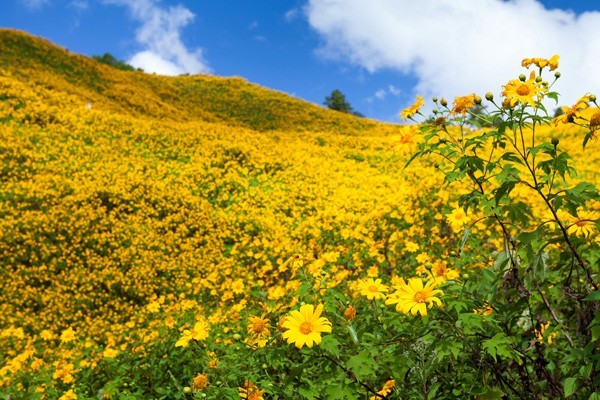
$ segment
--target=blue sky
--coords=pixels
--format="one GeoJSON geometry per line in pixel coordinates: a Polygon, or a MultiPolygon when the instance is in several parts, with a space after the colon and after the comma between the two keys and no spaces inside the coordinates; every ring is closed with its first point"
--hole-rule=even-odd
{"type": "Polygon", "coordinates": [[[503,83],[522,72],[519,61],[525,57],[549,57],[560,53],[563,77],[556,89],[564,95],[560,102],[568,105],[587,92],[600,92],[600,76],[596,72],[600,58],[600,2],[596,0],[419,0],[113,0],[0,0],[0,26],[20,29],[45,38],[74,52],[91,56],[108,52],[146,70],[165,74],[190,73],[209,73],[222,76],[241,76],[252,82],[320,104],[333,89],[341,90],[355,109],[368,117],[393,122],[399,121],[398,112],[414,101],[415,95],[452,97],[469,93],[499,92],[503,83]]]}

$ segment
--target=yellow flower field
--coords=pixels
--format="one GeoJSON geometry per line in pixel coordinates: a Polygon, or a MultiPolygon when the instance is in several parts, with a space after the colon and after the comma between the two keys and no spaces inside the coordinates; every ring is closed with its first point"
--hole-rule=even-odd
{"type": "MultiPolygon", "coordinates": [[[[487,323],[499,313],[474,313],[488,304],[486,298],[459,305],[461,285],[494,265],[504,245],[500,226],[480,221],[484,216],[458,206],[458,196],[468,191],[467,184],[446,185],[437,160],[423,157],[404,167],[423,139],[416,126],[377,123],[330,111],[248,83],[242,79],[205,76],[164,77],[114,70],[17,31],[0,30],[0,45],[4,52],[0,64],[0,282],[0,398],[22,399],[247,398],[357,398],[342,393],[364,393],[375,398],[403,398],[400,379],[433,366],[399,351],[388,356],[411,359],[410,367],[386,365],[375,343],[405,343],[411,329],[423,329],[409,351],[429,355],[427,319],[440,315],[441,326],[449,301],[463,317],[443,329],[478,323],[470,329],[486,336],[487,323]],[[336,392],[327,392],[297,369],[313,357],[336,392]],[[472,237],[460,245],[464,228],[472,228],[472,237]]],[[[582,150],[583,130],[575,125],[542,126],[538,131],[540,141],[558,137],[578,174],[573,180],[600,185],[598,142],[593,140],[582,150]]],[[[592,215],[575,221],[571,232],[597,247],[600,243],[592,215]]],[[[510,195],[529,203],[535,217],[545,217],[544,204],[518,186],[510,195]]],[[[431,360],[457,360],[459,348],[438,338],[446,350],[437,349],[431,360]]],[[[556,330],[530,328],[527,336],[567,340],[556,330]]],[[[600,202],[591,202],[592,212],[600,212],[600,202]]],[[[527,227],[509,226],[515,235],[527,227]]],[[[411,117],[419,110],[417,106],[404,114],[411,117]]]]}

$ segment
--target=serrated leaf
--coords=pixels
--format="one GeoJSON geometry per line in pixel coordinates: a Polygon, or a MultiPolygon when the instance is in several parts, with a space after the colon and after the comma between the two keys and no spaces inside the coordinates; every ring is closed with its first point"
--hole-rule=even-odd
{"type": "Polygon", "coordinates": [[[320,346],[323,350],[330,354],[334,355],[335,357],[339,357],[339,342],[332,335],[323,336],[320,346]]]}

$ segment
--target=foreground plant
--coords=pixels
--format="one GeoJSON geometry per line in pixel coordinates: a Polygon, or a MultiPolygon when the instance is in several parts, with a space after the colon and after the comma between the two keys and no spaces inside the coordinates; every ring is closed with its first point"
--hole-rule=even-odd
{"type": "MultiPolygon", "coordinates": [[[[576,390],[581,398],[597,398],[600,384],[598,342],[600,335],[598,264],[600,253],[598,246],[598,191],[592,184],[578,179],[570,156],[560,145],[562,137],[542,135],[540,131],[546,127],[573,124],[585,129],[580,139],[584,147],[597,135],[600,112],[595,95],[585,94],[574,106],[561,108],[564,113],[553,121],[546,108],[549,100],[558,101],[558,93],[551,90],[561,74],[556,71],[550,84],[544,76],[546,69],[553,72],[558,66],[558,55],[549,59],[535,58],[523,60],[523,67],[537,66],[528,76],[523,74],[504,85],[499,104],[492,93],[485,94],[490,110],[482,106],[483,99],[475,94],[457,98],[450,109],[446,101],[434,99],[434,121],[422,125],[423,141],[414,157],[434,157],[436,167],[444,173],[446,183],[460,189],[459,205],[465,213],[454,210],[448,217],[453,229],[464,229],[459,257],[466,257],[463,249],[472,230],[481,226],[498,231],[502,238],[502,248],[493,254],[494,262],[489,271],[489,293],[480,293],[501,315],[492,314],[501,329],[489,339],[481,340],[471,337],[469,346],[478,345],[486,349],[495,372],[486,377],[505,393],[522,398],[553,398],[572,395],[576,390]],[[474,112],[476,104],[483,112],[474,112]]],[[[402,115],[417,116],[417,110],[412,105],[402,115]]],[[[459,320],[458,325],[468,336],[472,329],[459,320]]],[[[490,306],[487,318],[492,318],[490,306]]]]}

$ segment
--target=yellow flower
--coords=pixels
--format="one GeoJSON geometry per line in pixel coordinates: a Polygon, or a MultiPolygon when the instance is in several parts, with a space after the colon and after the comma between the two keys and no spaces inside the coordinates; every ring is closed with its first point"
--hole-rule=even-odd
{"type": "Polygon", "coordinates": [[[160,306],[159,302],[155,301],[153,301],[146,306],[146,309],[151,313],[155,313],[159,311],[160,310],[160,306]]]}
{"type": "Polygon", "coordinates": [[[388,304],[396,304],[396,310],[405,314],[411,313],[415,316],[418,312],[423,316],[427,315],[427,304],[430,309],[434,303],[441,307],[441,301],[435,296],[438,294],[443,295],[443,291],[434,288],[436,283],[431,281],[426,283],[423,287],[423,281],[419,278],[410,278],[407,285],[403,282],[400,286],[395,286],[396,291],[389,296],[385,303],[388,304]]]}
{"type": "Polygon", "coordinates": [[[593,134],[598,130],[600,129],[600,110],[598,110],[590,117],[589,128],[591,133],[593,134]]]}
{"type": "Polygon", "coordinates": [[[208,375],[206,374],[199,373],[193,380],[193,389],[196,391],[200,391],[207,387],[209,383],[208,375]]]}
{"type": "Polygon", "coordinates": [[[562,108],[563,114],[559,116],[555,119],[555,127],[560,123],[573,123],[579,112],[588,108],[588,103],[590,100],[590,95],[586,94],[579,99],[572,107],[563,106],[562,108]]]}
{"type": "Polygon", "coordinates": [[[424,100],[423,97],[417,95],[417,99],[415,103],[409,107],[401,111],[400,116],[406,121],[410,118],[412,118],[420,109],[424,104],[424,100]]]}
{"type": "Polygon", "coordinates": [[[368,300],[379,299],[385,299],[386,295],[385,294],[388,290],[387,286],[382,284],[382,279],[377,279],[369,278],[364,280],[359,283],[359,290],[362,296],[366,296],[368,300]]]}
{"type": "Polygon", "coordinates": [[[522,60],[522,66],[526,68],[534,64],[540,68],[544,68],[549,65],[549,71],[552,71],[558,68],[559,60],[559,55],[553,55],[550,59],[538,58],[526,58],[522,60]]]}
{"type": "Polygon", "coordinates": [[[529,80],[525,81],[521,81],[520,79],[510,80],[504,87],[504,89],[501,94],[505,97],[507,102],[510,107],[514,107],[518,103],[524,105],[528,104],[535,108],[536,106],[536,100],[540,100],[543,94],[547,92],[547,89],[543,86],[543,82],[536,82],[535,73],[532,73],[529,80]]]}
{"type": "Polygon", "coordinates": [[[103,357],[106,358],[115,358],[119,353],[119,351],[115,349],[109,348],[108,347],[104,350],[103,355],[103,357]]]}
{"type": "Polygon", "coordinates": [[[208,324],[204,319],[199,319],[192,330],[184,330],[184,331],[180,339],[176,342],[175,347],[187,347],[190,341],[193,340],[201,341],[207,338],[210,330],[210,326],[208,324]]]}
{"type": "Polygon", "coordinates": [[[453,209],[451,213],[445,215],[448,223],[454,232],[458,232],[463,230],[466,225],[470,222],[470,218],[467,215],[463,208],[459,207],[454,209],[453,209]]]}
{"type": "Polygon", "coordinates": [[[72,342],[75,338],[75,332],[70,326],[69,328],[65,330],[61,333],[60,340],[63,343],[67,343],[72,342]]]}
{"type": "Polygon", "coordinates": [[[476,95],[474,93],[464,96],[460,96],[455,98],[452,109],[451,110],[451,114],[460,114],[465,115],[468,109],[474,107],[475,103],[475,99],[476,95]]]}
{"type": "Polygon", "coordinates": [[[568,229],[569,234],[574,234],[579,237],[588,237],[593,234],[596,230],[595,222],[599,219],[599,213],[592,211],[588,211],[578,210],[577,214],[577,218],[570,217],[570,219],[572,222],[568,229]]]}
{"type": "MultiPolygon", "coordinates": [[[[549,322],[548,322],[541,324],[540,329],[535,329],[534,331],[539,342],[542,342],[544,338],[546,329],[549,327],[549,322]]],[[[555,331],[547,335],[547,339],[548,345],[552,345],[553,340],[555,339],[559,332],[555,331]]]]}
{"type": "Polygon", "coordinates": [[[345,319],[349,321],[351,321],[355,318],[356,314],[356,308],[351,305],[349,305],[345,311],[344,314],[345,319]]]}
{"type": "Polygon", "coordinates": [[[307,304],[302,306],[299,311],[295,310],[291,311],[289,316],[285,317],[282,327],[288,329],[283,333],[283,337],[289,344],[294,343],[298,348],[302,348],[305,344],[312,349],[313,343],[320,344],[322,339],[320,333],[332,331],[331,323],[326,317],[320,317],[323,309],[323,305],[317,305],[316,310],[313,305],[307,304]]]}
{"type": "MultiPolygon", "coordinates": [[[[395,385],[395,381],[393,380],[388,380],[380,391],[377,392],[378,395],[385,396],[390,395],[395,385]]],[[[369,398],[371,399],[369,400],[376,400],[382,398],[378,396],[373,396],[369,398]]]]}
{"type": "Polygon", "coordinates": [[[69,389],[68,391],[61,396],[58,400],[76,400],[77,398],[77,396],[72,389],[69,389]]]}
{"type": "Polygon", "coordinates": [[[484,316],[488,316],[492,314],[493,313],[493,309],[487,301],[485,301],[483,307],[478,309],[473,310],[474,315],[475,314],[479,314],[484,316]]]}
{"type": "Polygon", "coordinates": [[[261,317],[255,316],[248,317],[249,323],[247,326],[247,333],[252,334],[259,336],[264,336],[269,334],[269,330],[270,326],[269,324],[269,320],[264,318],[264,316],[261,317]]]}
{"type": "Polygon", "coordinates": [[[263,396],[264,390],[259,390],[255,384],[250,381],[246,380],[243,387],[239,387],[239,395],[241,399],[250,400],[264,400],[263,396]]]}

